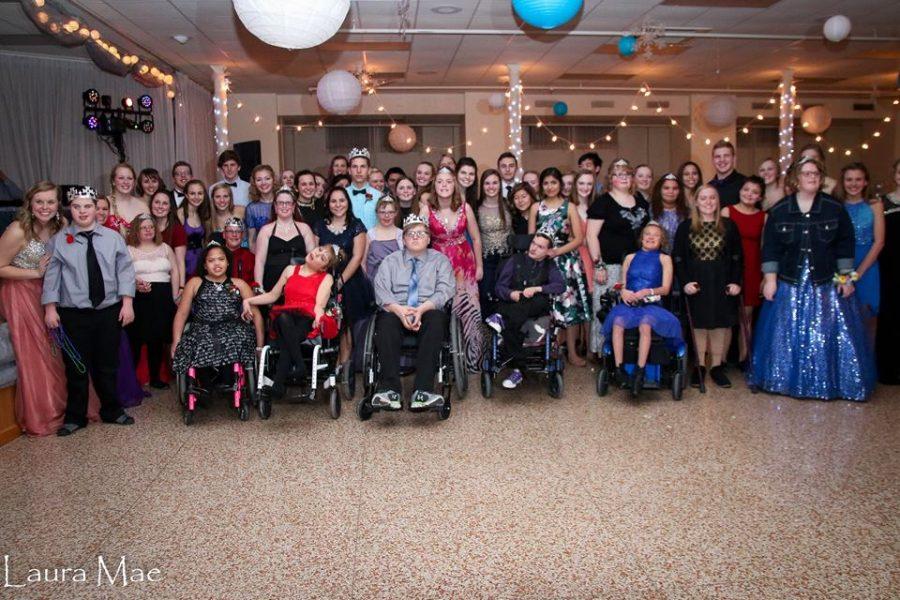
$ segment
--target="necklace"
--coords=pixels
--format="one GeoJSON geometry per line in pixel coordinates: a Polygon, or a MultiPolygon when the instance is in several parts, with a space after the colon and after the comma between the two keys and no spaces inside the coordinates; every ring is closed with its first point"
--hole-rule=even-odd
{"type": "MultiPolygon", "coordinates": [[[[435,213],[438,220],[443,226],[446,232],[450,233],[451,229],[449,223],[449,217],[442,216],[442,212],[447,209],[441,208],[439,212],[435,213]]],[[[455,229],[459,221],[458,216],[454,223],[453,229],[455,229]]],[[[458,214],[459,211],[451,214],[458,214]]]]}

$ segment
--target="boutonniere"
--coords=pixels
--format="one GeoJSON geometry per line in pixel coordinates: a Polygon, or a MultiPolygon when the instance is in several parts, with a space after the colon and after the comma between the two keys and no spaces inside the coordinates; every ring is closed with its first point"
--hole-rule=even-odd
{"type": "Polygon", "coordinates": [[[65,237],[66,241],[68,244],[72,244],[75,240],[74,236],[70,233],[67,233],[65,237]]]}
{"type": "Polygon", "coordinates": [[[237,298],[241,298],[241,292],[239,288],[232,284],[226,285],[225,291],[229,294],[237,298]]]}
{"type": "Polygon", "coordinates": [[[371,193],[367,192],[366,191],[365,196],[366,201],[371,201],[373,197],[371,193]]]}

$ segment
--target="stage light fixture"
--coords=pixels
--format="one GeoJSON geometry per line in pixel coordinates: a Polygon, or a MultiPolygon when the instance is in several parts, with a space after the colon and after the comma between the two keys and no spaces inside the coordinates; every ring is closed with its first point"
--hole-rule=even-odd
{"type": "Polygon", "coordinates": [[[95,115],[89,115],[83,118],[83,124],[88,130],[94,131],[99,128],[99,118],[95,115]]]}
{"type": "Polygon", "coordinates": [[[148,134],[154,130],[154,122],[148,119],[144,120],[140,123],[140,127],[142,131],[148,134]]]}
{"type": "Polygon", "coordinates": [[[112,100],[110,95],[102,95],[101,98],[101,105],[105,108],[111,108],[112,104],[112,100]]]}
{"type": "Polygon", "coordinates": [[[95,89],[91,88],[83,92],[83,102],[90,106],[95,106],[99,103],[100,99],[100,93],[95,89]]]}
{"type": "Polygon", "coordinates": [[[151,96],[144,94],[138,98],[138,102],[140,106],[144,109],[149,111],[152,110],[153,100],[151,96]]]}
{"type": "Polygon", "coordinates": [[[124,97],[122,100],[122,107],[127,110],[129,110],[133,108],[134,104],[134,102],[132,98],[128,97],[124,97]]]}

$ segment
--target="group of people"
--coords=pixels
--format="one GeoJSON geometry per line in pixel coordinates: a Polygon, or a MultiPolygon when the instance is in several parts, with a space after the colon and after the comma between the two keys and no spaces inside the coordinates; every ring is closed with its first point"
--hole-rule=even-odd
{"type": "MultiPolygon", "coordinates": [[[[656,177],[651,168],[616,158],[605,171],[597,153],[582,154],[575,170],[523,171],[512,153],[501,153],[496,166],[480,172],[472,158],[443,155],[437,165],[421,161],[410,177],[399,168],[375,169],[364,147],[333,158],[326,174],[258,166],[242,181],[240,156],[229,149],[217,157],[222,179],[211,186],[193,176],[191,165],[180,160],[171,167],[171,190],[157,169],[136,170],[124,162],[112,168],[107,196],[86,187],[69,189],[65,204],[55,184],[44,180],[28,189],[18,218],[0,237],[0,309],[9,323],[20,372],[16,411],[26,433],[68,435],[95,419],[130,425],[124,408],[141,400],[136,374],[146,364],[150,387],[165,388],[170,369],[250,359],[264,340],[266,324],[285,340],[299,340],[327,324],[326,306],[335,289],[341,291],[340,362],[356,370],[365,323],[377,317],[376,343],[392,347],[406,328],[423,339],[421,365],[437,364],[436,336],[445,328],[448,306],[463,324],[467,369],[480,369],[488,326],[503,332],[507,345],[520,346],[523,320],[549,313],[562,329],[567,361],[582,367],[610,341],[619,367],[624,329],[637,328],[642,336],[637,368],[628,381],[639,388],[651,333],[675,340],[687,332],[698,363],[693,383],[708,376],[716,385],[729,388],[728,363],[741,364],[752,387],[795,397],[865,399],[874,390],[876,338],[879,379],[896,385],[898,374],[891,337],[900,333],[890,311],[879,316],[880,305],[891,302],[894,286],[880,284],[879,264],[889,280],[900,258],[900,162],[893,163],[895,190],[877,199],[870,194],[868,169],[861,163],[846,164],[835,181],[826,176],[821,147],[808,145],[783,178],[775,161],[767,158],[749,178],[735,170],[735,146],[723,140],[712,147],[715,175],[705,184],[699,165],[691,161],[656,177]],[[597,317],[610,294],[622,302],[604,318],[597,317]]],[[[379,346],[388,363],[376,404],[390,409],[399,405],[399,364],[379,346]]],[[[302,367],[297,343],[288,342],[277,366],[275,393],[302,367]]],[[[416,378],[413,400],[424,407],[439,403],[426,367],[416,378]]],[[[503,386],[517,387],[523,377],[514,360],[503,386]]]]}

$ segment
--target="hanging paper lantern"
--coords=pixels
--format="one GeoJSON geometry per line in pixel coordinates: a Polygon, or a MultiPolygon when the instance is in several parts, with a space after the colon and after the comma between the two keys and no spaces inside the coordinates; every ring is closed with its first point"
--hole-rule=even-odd
{"type": "Polygon", "coordinates": [[[119,76],[124,76],[130,72],[134,65],[129,62],[127,64],[120,59],[118,59],[107,50],[98,45],[95,41],[91,40],[86,45],[87,53],[98,68],[109,73],[119,76]]]}
{"type": "Polygon", "coordinates": [[[502,93],[498,92],[493,94],[489,97],[488,102],[491,108],[496,109],[501,109],[505,106],[506,102],[506,96],[502,93]]]}
{"type": "Polygon", "coordinates": [[[84,35],[87,30],[77,20],[63,14],[45,2],[39,3],[32,1],[22,0],[21,5],[26,13],[39,30],[50,35],[60,44],[66,46],[75,46],[85,43],[90,34],[84,35]]]}
{"type": "Polygon", "coordinates": [[[417,140],[415,131],[407,125],[403,124],[398,124],[388,133],[388,144],[396,153],[405,153],[410,151],[416,144],[417,140]]]}
{"type": "Polygon", "coordinates": [[[158,77],[154,75],[153,71],[160,72],[156,67],[151,67],[144,62],[139,62],[133,69],[132,76],[135,80],[144,86],[150,88],[155,88],[163,85],[164,81],[158,77]]]}
{"type": "Polygon", "coordinates": [[[357,78],[349,72],[342,70],[334,70],[325,74],[319,81],[317,85],[317,98],[320,106],[327,112],[334,114],[347,114],[359,105],[361,98],[362,88],[357,78]]]}
{"type": "Polygon", "coordinates": [[[566,115],[568,111],[568,107],[566,103],[562,101],[559,101],[553,104],[553,111],[555,115],[561,117],[566,115]]]}
{"type": "Polygon", "coordinates": [[[810,134],[817,135],[822,133],[830,127],[832,119],[832,115],[829,109],[821,105],[810,107],[804,110],[801,117],[801,121],[803,129],[810,134]]]}
{"type": "Polygon", "coordinates": [[[717,96],[707,101],[704,105],[702,113],[704,121],[712,128],[722,128],[733,124],[737,117],[737,112],[735,102],[733,98],[728,96],[717,96]]]}
{"type": "Polygon", "coordinates": [[[527,24],[537,28],[546,29],[552,29],[560,26],[574,18],[580,10],[583,4],[583,0],[512,0],[512,6],[516,14],[527,24]]]}
{"type": "Polygon", "coordinates": [[[836,15],[829,18],[825,23],[823,27],[823,34],[830,42],[839,42],[844,40],[849,34],[851,30],[851,21],[846,16],[840,15],[836,15]]]}
{"type": "Polygon", "coordinates": [[[302,49],[317,46],[332,37],[340,27],[349,12],[350,0],[309,0],[301,1],[271,0],[233,0],[234,9],[247,30],[267,44],[289,49],[302,49]]]}
{"type": "Polygon", "coordinates": [[[636,37],[632,35],[627,35],[621,37],[618,43],[618,49],[621,56],[626,58],[632,56],[636,53],[638,45],[638,41],[636,37]]]}

